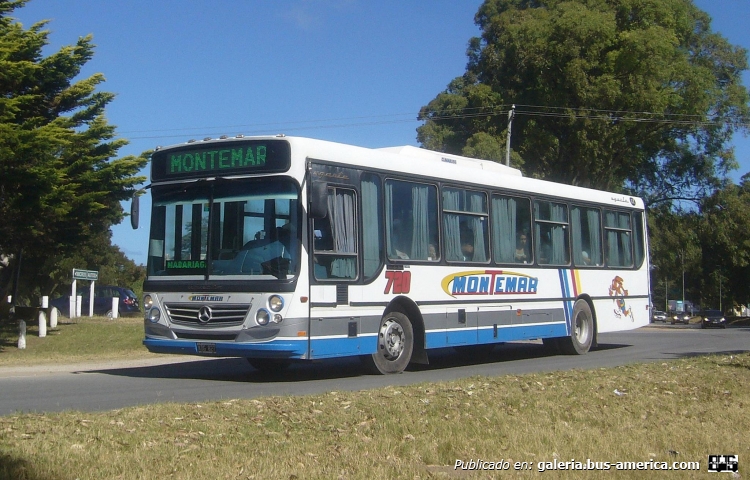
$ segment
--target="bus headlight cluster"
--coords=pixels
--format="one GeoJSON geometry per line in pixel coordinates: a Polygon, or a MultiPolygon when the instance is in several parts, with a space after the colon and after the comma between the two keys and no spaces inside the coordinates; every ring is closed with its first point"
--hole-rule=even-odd
{"type": "Polygon", "coordinates": [[[148,294],[143,297],[143,302],[144,310],[147,311],[153,306],[153,299],[151,295],[148,294]]]}
{"type": "Polygon", "coordinates": [[[267,325],[271,318],[271,316],[267,309],[259,309],[256,313],[255,319],[257,324],[263,326],[267,325]]]}
{"type": "Polygon", "coordinates": [[[147,317],[147,319],[153,323],[156,323],[160,320],[161,314],[160,310],[156,307],[153,307],[148,310],[147,317]]]}
{"type": "Polygon", "coordinates": [[[276,295],[271,295],[273,296],[270,296],[268,301],[269,307],[272,311],[277,313],[281,311],[283,307],[284,303],[282,298],[280,296],[276,295]]]}
{"type": "Polygon", "coordinates": [[[255,317],[257,325],[264,326],[270,323],[278,324],[283,321],[283,317],[280,313],[284,306],[284,302],[282,297],[278,295],[271,295],[268,299],[267,304],[267,308],[260,308],[256,313],[255,317]]]}

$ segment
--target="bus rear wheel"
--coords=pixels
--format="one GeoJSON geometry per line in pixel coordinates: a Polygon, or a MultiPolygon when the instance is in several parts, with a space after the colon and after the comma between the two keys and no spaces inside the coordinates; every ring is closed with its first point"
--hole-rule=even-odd
{"type": "Polygon", "coordinates": [[[566,337],[559,339],[559,346],[564,353],[572,355],[582,355],[588,352],[593,342],[595,330],[592,312],[588,303],[584,300],[577,300],[574,305],[571,325],[572,331],[571,337],[566,337]]]}
{"type": "Polygon", "coordinates": [[[409,365],[413,351],[414,345],[413,328],[408,318],[401,312],[393,311],[385,314],[381,320],[377,340],[377,351],[370,356],[364,357],[365,363],[373,373],[382,374],[400,373],[409,365]]]}

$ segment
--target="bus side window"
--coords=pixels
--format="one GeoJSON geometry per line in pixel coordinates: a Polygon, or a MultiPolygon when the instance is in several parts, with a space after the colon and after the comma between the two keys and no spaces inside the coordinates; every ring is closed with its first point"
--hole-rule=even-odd
{"type": "Polygon", "coordinates": [[[605,232],[606,260],[609,267],[633,267],[631,220],[630,214],[625,212],[609,211],[605,211],[604,216],[605,220],[604,227],[605,232]]]}
{"type": "Polygon", "coordinates": [[[529,264],[533,263],[533,252],[530,226],[531,222],[531,209],[529,199],[523,198],[494,195],[492,199],[492,247],[496,263],[514,263],[529,264]]]}
{"type": "Polygon", "coordinates": [[[357,228],[355,192],[352,190],[334,187],[329,189],[328,204],[328,215],[321,219],[315,219],[313,225],[313,273],[317,279],[328,279],[332,278],[347,279],[356,279],[358,275],[357,266],[357,228]]]}
{"type": "Polygon", "coordinates": [[[448,187],[444,187],[442,192],[443,202],[443,227],[446,249],[446,259],[450,261],[485,262],[489,261],[489,247],[488,214],[486,194],[482,192],[448,187]]]}
{"type": "Polygon", "coordinates": [[[601,234],[601,224],[600,213],[598,209],[573,206],[571,209],[571,226],[573,257],[573,261],[576,266],[599,266],[603,265],[602,255],[601,234]]]}
{"type": "Polygon", "coordinates": [[[439,257],[439,253],[436,243],[438,223],[437,216],[437,186],[402,181],[388,180],[385,185],[386,223],[386,234],[388,258],[396,260],[436,261],[439,257]]]}
{"type": "Polygon", "coordinates": [[[568,220],[567,205],[560,203],[539,200],[534,202],[535,230],[535,238],[537,250],[538,264],[563,265],[568,265],[570,261],[568,231],[568,220]]]}

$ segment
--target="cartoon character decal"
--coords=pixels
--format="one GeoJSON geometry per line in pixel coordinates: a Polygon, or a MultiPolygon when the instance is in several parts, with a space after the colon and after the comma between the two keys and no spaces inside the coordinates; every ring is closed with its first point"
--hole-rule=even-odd
{"type": "Polygon", "coordinates": [[[628,294],[628,290],[624,289],[624,280],[619,276],[615,276],[609,288],[609,294],[613,299],[615,306],[614,313],[617,318],[629,317],[634,323],[634,319],[632,313],[632,308],[628,307],[625,302],[625,298],[628,294]]]}

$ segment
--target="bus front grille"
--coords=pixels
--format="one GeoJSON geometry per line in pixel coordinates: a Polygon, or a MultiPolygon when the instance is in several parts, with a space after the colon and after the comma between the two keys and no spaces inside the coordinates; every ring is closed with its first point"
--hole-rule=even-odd
{"type": "Polygon", "coordinates": [[[175,303],[171,303],[165,305],[170,322],[176,324],[197,327],[225,327],[242,325],[252,304],[232,304],[202,305],[175,303]]]}

